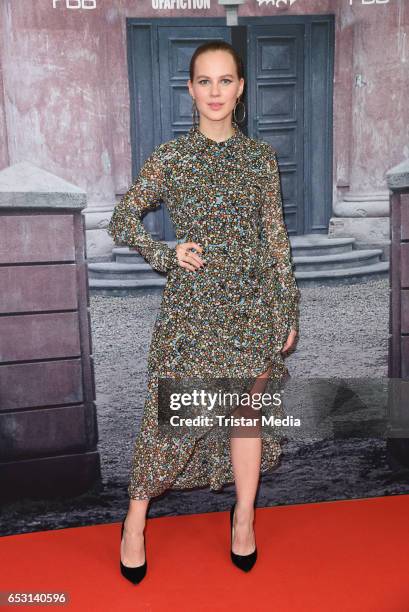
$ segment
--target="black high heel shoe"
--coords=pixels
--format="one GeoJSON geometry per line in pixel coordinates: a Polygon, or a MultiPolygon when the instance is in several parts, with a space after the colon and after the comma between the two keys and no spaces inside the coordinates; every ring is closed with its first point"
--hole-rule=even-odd
{"type": "MultiPolygon", "coordinates": [[[[146,551],[145,542],[145,537],[144,539],[145,561],[142,565],[134,567],[125,566],[120,558],[120,566],[121,574],[127,579],[134,584],[138,584],[145,576],[147,569],[146,551]]],[[[125,517],[122,522],[121,535],[121,543],[123,536],[125,517]]]]}
{"type": "Polygon", "coordinates": [[[235,507],[236,503],[234,503],[230,511],[231,540],[231,558],[233,563],[240,569],[246,572],[250,571],[254,565],[257,559],[257,546],[253,552],[247,555],[238,555],[232,551],[233,531],[233,519],[235,507]]]}

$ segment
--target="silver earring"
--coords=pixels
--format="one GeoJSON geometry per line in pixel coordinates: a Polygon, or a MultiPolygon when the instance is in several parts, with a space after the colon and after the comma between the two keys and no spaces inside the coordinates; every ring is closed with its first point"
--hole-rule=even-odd
{"type": "Polygon", "coordinates": [[[198,126],[199,122],[199,113],[196,104],[195,99],[193,99],[192,110],[192,123],[194,127],[198,126]]]}
{"type": "Polygon", "coordinates": [[[234,121],[237,123],[241,123],[244,121],[246,114],[246,112],[244,102],[238,100],[234,108],[233,113],[234,121]],[[239,104],[242,104],[243,106],[243,116],[240,121],[237,119],[236,114],[236,109],[239,104]]]}

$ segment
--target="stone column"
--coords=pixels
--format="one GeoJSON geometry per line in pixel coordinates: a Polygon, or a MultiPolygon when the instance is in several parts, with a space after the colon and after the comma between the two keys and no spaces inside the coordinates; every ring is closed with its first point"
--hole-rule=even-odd
{"type": "Polygon", "coordinates": [[[388,171],[387,176],[388,185],[391,191],[390,201],[391,223],[391,248],[390,281],[389,359],[388,366],[388,376],[392,378],[409,378],[409,159],[388,171]]]}
{"type": "Polygon", "coordinates": [[[352,104],[345,109],[336,108],[338,113],[345,112],[344,126],[351,125],[349,144],[349,168],[335,168],[338,174],[335,178],[338,187],[347,187],[344,193],[335,194],[333,213],[329,226],[329,235],[334,237],[351,236],[356,237],[356,245],[361,248],[383,248],[385,257],[389,259],[389,196],[385,175],[388,168],[400,158],[407,155],[407,126],[409,122],[409,107],[404,100],[404,92],[409,86],[409,74],[405,48],[400,40],[405,33],[405,27],[404,4],[398,0],[398,6],[369,11],[367,6],[358,7],[353,11],[345,9],[342,28],[352,28],[352,39],[349,48],[352,63],[349,83],[352,104]]]}
{"type": "Polygon", "coordinates": [[[387,181],[390,191],[391,244],[390,279],[390,303],[388,369],[389,387],[388,408],[389,428],[386,448],[388,461],[392,469],[409,468],[409,419],[408,408],[409,386],[409,159],[387,171],[387,181]]]}

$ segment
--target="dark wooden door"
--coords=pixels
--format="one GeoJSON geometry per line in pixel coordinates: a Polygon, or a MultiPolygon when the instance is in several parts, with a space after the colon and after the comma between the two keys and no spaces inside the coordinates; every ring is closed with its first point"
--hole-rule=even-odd
{"type": "Polygon", "coordinates": [[[292,234],[305,234],[303,179],[304,175],[304,153],[303,149],[304,127],[304,105],[303,101],[304,81],[304,25],[300,24],[270,25],[248,25],[249,50],[248,109],[252,137],[269,142],[277,150],[283,196],[283,203],[288,231],[292,234]]]}
{"type": "MultiPolygon", "coordinates": [[[[196,47],[208,40],[221,39],[231,43],[239,52],[244,61],[246,84],[244,100],[247,114],[242,130],[251,137],[269,142],[278,151],[285,220],[290,235],[310,233],[327,233],[332,207],[332,88],[334,23],[333,16],[301,16],[241,18],[237,27],[227,27],[222,19],[160,19],[156,20],[128,19],[128,60],[130,73],[131,119],[134,177],[154,146],[186,132],[192,124],[191,110],[192,104],[187,85],[190,59],[196,47]]],[[[155,238],[173,240],[174,234],[166,207],[162,207],[145,215],[145,225],[155,238]]]]}

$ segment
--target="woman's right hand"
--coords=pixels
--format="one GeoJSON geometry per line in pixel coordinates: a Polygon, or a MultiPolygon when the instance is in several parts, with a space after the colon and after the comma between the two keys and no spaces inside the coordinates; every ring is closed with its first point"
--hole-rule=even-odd
{"type": "Polygon", "coordinates": [[[194,253],[189,249],[193,248],[202,253],[203,249],[198,243],[190,242],[182,243],[176,245],[176,253],[178,262],[181,268],[185,268],[191,271],[195,271],[204,267],[206,261],[204,260],[195,253],[194,253]]]}

